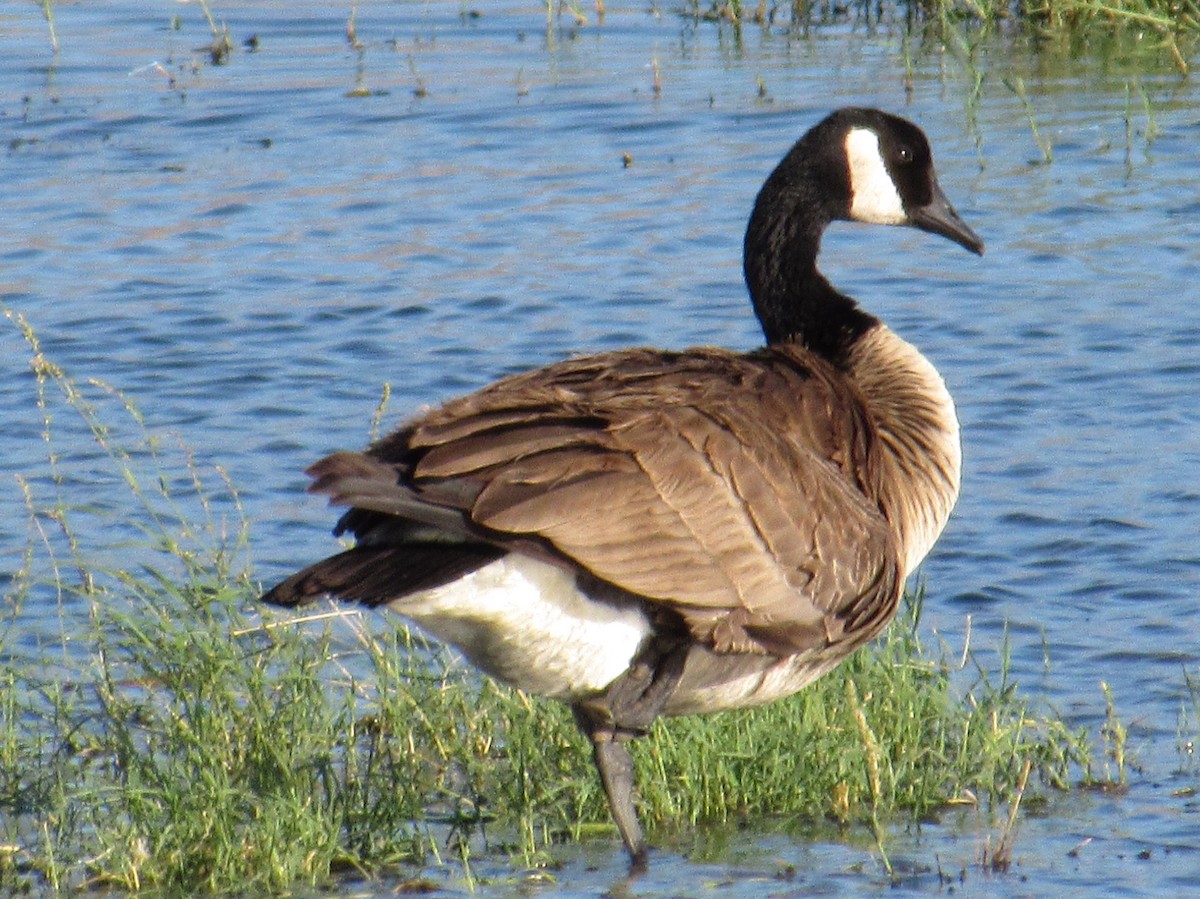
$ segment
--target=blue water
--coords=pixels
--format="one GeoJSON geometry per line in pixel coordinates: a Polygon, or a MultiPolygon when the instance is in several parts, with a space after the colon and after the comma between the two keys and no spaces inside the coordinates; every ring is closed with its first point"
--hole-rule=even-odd
{"type": "MultiPolygon", "coordinates": [[[[544,7],[430,2],[359,5],[357,51],[345,39],[349,5],[219,3],[236,47],[227,65],[211,65],[208,30],[198,6],[56,5],[59,56],[34,3],[0,11],[1,305],[29,318],[48,357],[82,382],[96,378],[133,400],[168,456],[184,444],[214,489],[213,515],[237,517],[213,468],[225,471],[248,518],[255,576],[266,582],[330,550],[332,513],[303,492],[302,468],[327,451],[363,445],[386,382],[392,391],[385,422],[507,374],[572,354],[635,344],[756,346],[760,338],[744,297],[739,256],[744,221],[761,180],[801,131],[839,104],[876,104],[915,118],[930,134],[944,189],[989,247],[982,260],[920,232],[836,226],[821,261],[830,278],[920,347],[944,375],[960,407],[966,464],[963,499],[922,574],[928,593],[923,627],[956,655],[968,644],[993,673],[1006,640],[1024,693],[1093,729],[1105,715],[1101,680],[1110,686],[1138,764],[1125,797],[1075,794],[1023,823],[1012,873],[990,876],[972,866],[987,826],[951,820],[894,839],[905,894],[947,893],[933,860],[955,875],[954,892],[969,895],[1177,895],[1200,874],[1200,806],[1185,791],[1199,784],[1180,743],[1196,736],[1183,679],[1200,664],[1200,196],[1196,188],[1200,94],[1162,59],[1114,54],[1076,57],[993,41],[973,50],[904,40],[898,28],[844,21],[811,34],[686,24],[669,9],[611,3],[604,23],[546,29],[544,7]],[[1036,144],[1018,82],[1053,161],[1036,144]]],[[[60,402],[51,419],[65,482],[51,483],[29,351],[17,328],[0,319],[0,577],[19,569],[30,530],[20,475],[39,504],[89,504],[103,526],[79,525],[86,548],[123,564],[139,514],[109,462],[60,402]]],[[[762,834],[736,837],[719,865],[667,852],[632,895],[791,895],[885,890],[887,882],[870,845],[798,844],[762,834]]],[[[554,890],[590,896],[611,888],[624,869],[615,843],[565,850],[554,890]]],[[[6,625],[9,645],[30,652],[62,627],[56,603],[24,603],[6,625]]],[[[124,421],[120,401],[89,387],[107,420],[124,421]]]]}

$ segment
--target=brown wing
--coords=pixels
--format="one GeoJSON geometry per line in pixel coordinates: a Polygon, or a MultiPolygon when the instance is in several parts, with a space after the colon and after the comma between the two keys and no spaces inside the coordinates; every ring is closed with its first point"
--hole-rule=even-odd
{"type": "Polygon", "coordinates": [[[632,350],[572,360],[504,380],[416,420],[362,454],[339,453],[313,466],[314,489],[355,508],[343,521],[363,542],[381,525],[380,515],[581,566],[597,577],[677,611],[697,638],[724,652],[788,653],[841,641],[845,632],[873,631],[890,617],[899,588],[895,546],[890,527],[871,498],[873,429],[857,393],[834,369],[799,349],[771,349],[747,356],[707,348],[680,353],[632,350]]]}

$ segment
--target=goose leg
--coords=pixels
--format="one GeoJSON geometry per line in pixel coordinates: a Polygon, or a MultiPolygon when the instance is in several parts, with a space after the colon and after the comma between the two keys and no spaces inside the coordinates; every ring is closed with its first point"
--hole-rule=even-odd
{"type": "Polygon", "coordinates": [[[633,802],[634,778],[633,762],[625,743],[646,733],[679,683],[687,655],[687,643],[675,640],[659,640],[651,643],[624,674],[615,680],[601,696],[576,704],[573,708],[579,726],[593,743],[594,758],[608,801],[611,813],[631,858],[631,874],[646,870],[648,850],[633,802]]]}
{"type": "Polygon", "coordinates": [[[594,759],[607,797],[611,813],[630,856],[630,873],[639,873],[647,869],[648,849],[633,801],[634,775],[633,761],[624,740],[606,739],[597,740],[593,735],[594,759]]]}
{"type": "Polygon", "coordinates": [[[626,739],[642,736],[647,732],[679,684],[690,647],[686,641],[661,637],[652,641],[634,660],[629,669],[610,684],[603,694],[576,704],[574,708],[581,727],[590,738],[599,729],[605,729],[626,739]]]}

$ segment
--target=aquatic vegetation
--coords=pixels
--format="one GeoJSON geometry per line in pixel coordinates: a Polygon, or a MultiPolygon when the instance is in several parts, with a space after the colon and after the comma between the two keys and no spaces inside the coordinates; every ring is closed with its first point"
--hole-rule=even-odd
{"type": "Polygon", "coordinates": [[[1164,33],[1194,32],[1200,30],[1200,5],[1194,0],[1123,0],[1117,3],[1110,0],[1030,0],[1020,5],[1019,10],[1024,17],[1046,29],[1071,31],[1099,27],[1127,26],[1147,28],[1164,33]]]}
{"type": "Polygon", "coordinates": [[[851,24],[872,29],[890,27],[929,42],[931,47],[940,49],[943,43],[959,44],[972,42],[977,35],[989,36],[999,33],[1028,39],[1042,44],[1069,43],[1074,54],[1086,51],[1109,54],[1115,40],[1123,51],[1133,48],[1145,58],[1155,53],[1165,54],[1174,68],[1186,74],[1196,35],[1200,33],[1200,2],[1193,0],[1025,0],[919,0],[884,3],[801,0],[759,0],[751,5],[738,0],[685,0],[677,11],[688,20],[728,24],[738,28],[748,25],[781,28],[805,34],[822,27],[851,24]]]}
{"type": "Polygon", "coordinates": [[[1176,750],[1179,757],[1179,764],[1178,768],[1180,772],[1190,773],[1196,771],[1196,746],[1200,739],[1200,676],[1189,672],[1185,669],[1183,673],[1185,694],[1177,719],[1177,743],[1176,750]]]}
{"type": "Polygon", "coordinates": [[[686,0],[679,11],[698,20],[764,23],[786,22],[810,25],[856,18],[917,22],[923,20],[973,20],[992,23],[1006,21],[1035,25],[1049,32],[1069,32],[1129,25],[1176,33],[1200,31],[1200,5],[1194,0],[1126,0],[1118,3],[1111,0],[975,0],[901,0],[886,4],[859,2],[821,2],[815,0],[758,0],[749,4],[738,0],[686,0]]]}
{"type": "MultiPolygon", "coordinates": [[[[5,596],[6,621],[0,631],[0,889],[106,886],[129,890],[280,890],[337,876],[442,860],[447,850],[469,878],[471,858],[488,849],[538,864],[555,842],[611,831],[603,793],[586,762],[587,750],[567,710],[480,679],[460,662],[385,618],[352,614],[263,617],[248,557],[250,532],[227,478],[202,469],[184,448],[147,431],[133,402],[100,382],[77,383],[42,354],[35,334],[19,315],[7,313],[29,345],[46,448],[46,472],[24,479],[31,538],[5,596]],[[96,461],[130,498],[124,509],[85,506],[74,490],[97,477],[96,461]],[[132,521],[138,537],[94,550],[88,518],[132,521]],[[56,601],[60,638],[22,632],[28,604],[56,601]],[[80,429],[102,453],[74,463],[54,445],[71,428],[80,429]]],[[[888,826],[962,803],[994,812],[1025,791],[1067,789],[1076,771],[1091,771],[1089,738],[1054,716],[1036,715],[1003,670],[997,683],[979,668],[975,685],[958,689],[954,666],[925,649],[918,626],[922,596],[916,595],[886,636],[800,696],[757,710],[661,723],[637,751],[643,820],[667,842],[704,823],[767,819],[776,826],[800,828],[822,821],[872,832],[885,866],[888,826]]]]}
{"type": "Polygon", "coordinates": [[[41,8],[47,24],[48,34],[52,49],[56,55],[59,51],[60,47],[57,35],[52,0],[40,0],[41,8]]]}

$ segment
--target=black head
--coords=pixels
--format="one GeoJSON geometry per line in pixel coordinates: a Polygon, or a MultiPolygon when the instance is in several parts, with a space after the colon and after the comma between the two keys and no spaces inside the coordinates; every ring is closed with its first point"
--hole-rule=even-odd
{"type": "Polygon", "coordinates": [[[765,183],[758,202],[760,219],[799,216],[819,230],[834,219],[916,227],[948,238],[976,253],[983,254],[983,242],[959,217],[938,185],[929,144],[921,129],[905,119],[875,109],[844,108],[834,112],[808,131],[794,146],[765,183]]]}
{"type": "Polygon", "coordinates": [[[848,176],[849,202],[843,218],[870,223],[908,225],[948,238],[977,254],[983,254],[984,243],[960,218],[938,184],[928,141],[919,127],[904,119],[875,109],[841,109],[816,127],[830,127],[830,136],[838,134],[848,176]]]}
{"type": "Polygon", "coordinates": [[[754,306],[769,342],[798,341],[834,358],[877,321],[832,287],[818,272],[816,262],[822,231],[836,219],[915,227],[947,238],[980,255],[984,243],[959,217],[938,185],[928,141],[920,129],[906,120],[875,109],[845,108],[832,113],[802,136],[765,181],[751,214],[744,243],[744,271],[754,306]]]}

